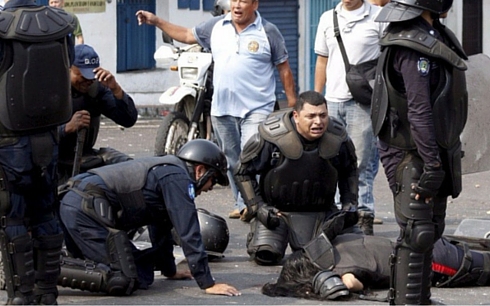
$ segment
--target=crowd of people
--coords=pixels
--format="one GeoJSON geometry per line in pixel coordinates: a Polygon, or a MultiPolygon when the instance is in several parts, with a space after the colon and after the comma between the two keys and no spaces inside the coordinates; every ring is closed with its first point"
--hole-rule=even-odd
{"type": "Polygon", "coordinates": [[[245,250],[257,265],[284,265],[277,283],[264,285],[263,294],[334,300],[371,287],[390,288],[387,300],[392,304],[430,304],[430,286],[488,285],[490,264],[489,253],[466,250],[465,245],[443,238],[448,195],[456,198],[461,191],[461,145],[459,137],[466,122],[467,95],[464,77],[466,55],[453,34],[440,21],[452,5],[452,0],[432,1],[399,0],[385,1],[343,0],[320,17],[315,43],[316,59],[314,89],[297,94],[285,40],[278,28],[259,13],[259,0],[217,0],[212,19],[190,28],[173,24],[145,10],[136,11],[137,23],[155,26],[176,41],[188,44],[196,43],[212,51],[214,66],[211,114],[217,143],[200,139],[189,141],[174,155],[134,159],[112,148],[94,148],[102,115],[127,128],[136,124],[138,114],[133,98],[127,94],[110,71],[102,68],[95,48],[85,44],[77,16],[63,13],[64,0],[50,0],[47,7],[37,5],[34,0],[8,0],[0,14],[12,20],[8,28],[16,29],[20,14],[41,16],[41,22],[28,24],[22,36],[12,30],[0,31],[0,168],[0,246],[7,286],[8,304],[57,304],[58,285],[114,295],[130,295],[136,290],[150,287],[156,269],[169,279],[192,279],[208,294],[239,296],[241,291],[212,277],[202,237],[194,198],[218,184],[232,188],[234,206],[228,218],[239,218],[250,226],[245,250]],[[373,184],[381,160],[393,197],[393,210],[401,232],[396,242],[374,235],[375,210],[373,184]],[[355,100],[346,81],[346,67],[378,58],[378,62],[372,104],[364,104],[355,100]],[[141,251],[131,244],[128,233],[144,226],[148,227],[152,248],[141,251]],[[285,91],[288,108],[277,110],[274,73],[276,69],[285,91]],[[190,269],[178,271],[173,253],[176,239],[182,248],[190,269]],[[24,59],[30,56],[45,58],[35,65],[24,59]],[[38,33],[45,22],[53,32],[38,33]],[[7,74],[24,74],[25,78],[6,78],[7,74]],[[91,263],[92,273],[86,274],[87,262],[91,263]],[[287,246],[294,252],[286,257],[287,246]],[[417,36],[431,37],[421,41],[417,36]]]}

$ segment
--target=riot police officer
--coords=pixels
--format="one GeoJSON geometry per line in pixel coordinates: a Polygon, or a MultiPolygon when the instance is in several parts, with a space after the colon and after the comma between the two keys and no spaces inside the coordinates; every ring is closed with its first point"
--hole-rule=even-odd
{"type": "Polygon", "coordinates": [[[59,273],[59,259],[63,238],[60,226],[53,212],[53,208],[56,201],[56,171],[58,152],[58,138],[56,126],[68,120],[71,113],[69,75],[69,70],[73,55],[73,48],[70,34],[73,30],[71,17],[62,10],[36,5],[34,0],[9,0],[0,13],[0,105],[0,244],[3,261],[8,299],[7,304],[56,304],[57,294],[56,280],[59,273]]]}
{"type": "Polygon", "coordinates": [[[65,229],[65,243],[72,258],[64,257],[59,284],[64,286],[97,292],[105,292],[111,295],[129,295],[140,286],[139,272],[141,266],[147,264],[144,258],[134,256],[128,237],[127,231],[147,225],[154,231],[150,236],[152,244],[159,247],[163,256],[158,258],[163,274],[171,279],[194,278],[199,286],[209,294],[219,294],[232,296],[240,294],[235,288],[226,284],[215,283],[208,265],[208,259],[201,237],[198,215],[194,201],[195,196],[212,189],[214,184],[228,185],[226,158],[215,144],[207,140],[197,139],[189,142],[182,147],[176,156],[171,155],[138,159],[93,169],[70,179],[71,188],[62,199],[60,207],[60,217],[65,229]],[[177,271],[173,254],[172,228],[174,228],[191,271],[177,271]],[[92,262],[92,269],[88,269],[87,261],[92,262]]]}
{"type": "Polygon", "coordinates": [[[381,40],[382,54],[379,61],[373,98],[372,113],[373,128],[379,139],[378,145],[381,159],[393,194],[396,219],[400,227],[400,234],[392,257],[393,273],[391,279],[390,302],[398,304],[430,304],[430,281],[433,244],[442,236],[445,225],[445,216],[448,196],[457,197],[461,191],[461,144],[459,138],[467,119],[467,92],[464,72],[466,66],[463,60],[467,58],[459,43],[452,32],[439,22],[440,15],[452,6],[452,0],[427,0],[423,1],[407,0],[393,0],[382,9],[376,20],[380,22],[390,22],[385,35],[381,40]]]}
{"type": "Polygon", "coordinates": [[[59,161],[58,172],[60,184],[65,183],[69,177],[96,167],[126,161],[132,159],[128,155],[108,147],[97,149],[93,148],[97,140],[102,115],[127,128],[132,127],[137,121],[138,113],[132,97],[124,91],[111,72],[101,67],[99,55],[91,46],[84,44],[75,45],[75,56],[73,64],[70,70],[71,92],[71,97],[73,109],[70,121],[59,126],[60,141],[59,146],[59,161]]]}
{"type": "Polygon", "coordinates": [[[247,205],[247,218],[257,217],[251,221],[251,231],[247,240],[247,251],[258,265],[278,264],[283,258],[288,242],[293,250],[299,249],[316,235],[322,222],[338,209],[334,202],[334,197],[338,186],[343,210],[357,209],[358,185],[357,161],[354,147],[343,125],[335,119],[328,116],[326,101],[322,95],[313,91],[301,93],[294,109],[287,109],[273,113],[259,127],[259,133],[255,134],[245,146],[235,170],[235,179],[247,205]],[[256,175],[260,175],[260,182],[257,182],[256,175]]]}

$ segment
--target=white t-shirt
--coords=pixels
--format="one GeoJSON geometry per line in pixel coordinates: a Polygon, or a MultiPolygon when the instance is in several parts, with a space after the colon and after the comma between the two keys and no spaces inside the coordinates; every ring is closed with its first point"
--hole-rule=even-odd
{"type": "MultiPolygon", "coordinates": [[[[335,8],[337,15],[340,33],[350,64],[357,64],[377,58],[380,54],[379,41],[387,24],[374,21],[381,8],[370,4],[366,0],[360,8],[350,11],[342,9],[342,3],[339,3],[335,8]]],[[[328,61],[326,71],[326,96],[327,101],[336,102],[344,102],[353,98],[345,81],[345,67],[341,52],[338,44],[337,39],[334,35],[333,14],[333,10],[329,10],[321,15],[318,27],[315,42],[315,53],[322,56],[328,57],[328,61]]]]}

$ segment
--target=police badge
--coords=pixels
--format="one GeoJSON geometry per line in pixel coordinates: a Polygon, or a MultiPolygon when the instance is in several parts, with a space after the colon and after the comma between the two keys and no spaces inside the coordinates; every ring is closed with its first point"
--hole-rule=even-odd
{"type": "Polygon", "coordinates": [[[417,68],[420,75],[424,76],[428,75],[428,74],[430,70],[430,62],[427,58],[421,57],[418,62],[417,64],[417,68]]]}
{"type": "Polygon", "coordinates": [[[258,51],[259,47],[259,45],[257,41],[250,41],[248,45],[248,48],[249,52],[254,53],[256,53],[258,51]]]}
{"type": "Polygon", "coordinates": [[[189,196],[193,201],[195,198],[195,192],[194,183],[193,185],[192,183],[188,185],[188,192],[189,196]]]}

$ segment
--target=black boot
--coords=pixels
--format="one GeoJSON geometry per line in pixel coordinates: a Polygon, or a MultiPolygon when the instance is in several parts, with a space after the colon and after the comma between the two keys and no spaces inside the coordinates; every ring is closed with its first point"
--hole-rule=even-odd
{"type": "Polygon", "coordinates": [[[63,238],[63,234],[56,234],[58,235],[46,236],[41,236],[34,240],[35,277],[36,281],[34,291],[37,303],[41,305],[57,305],[57,299],[58,293],[57,286],[57,282],[60,272],[60,261],[63,238]]]}
{"type": "Polygon", "coordinates": [[[0,232],[0,245],[4,267],[6,288],[8,297],[6,305],[24,305],[35,304],[33,291],[34,285],[34,274],[33,261],[32,242],[29,234],[25,234],[9,239],[3,229],[0,232]]]}

